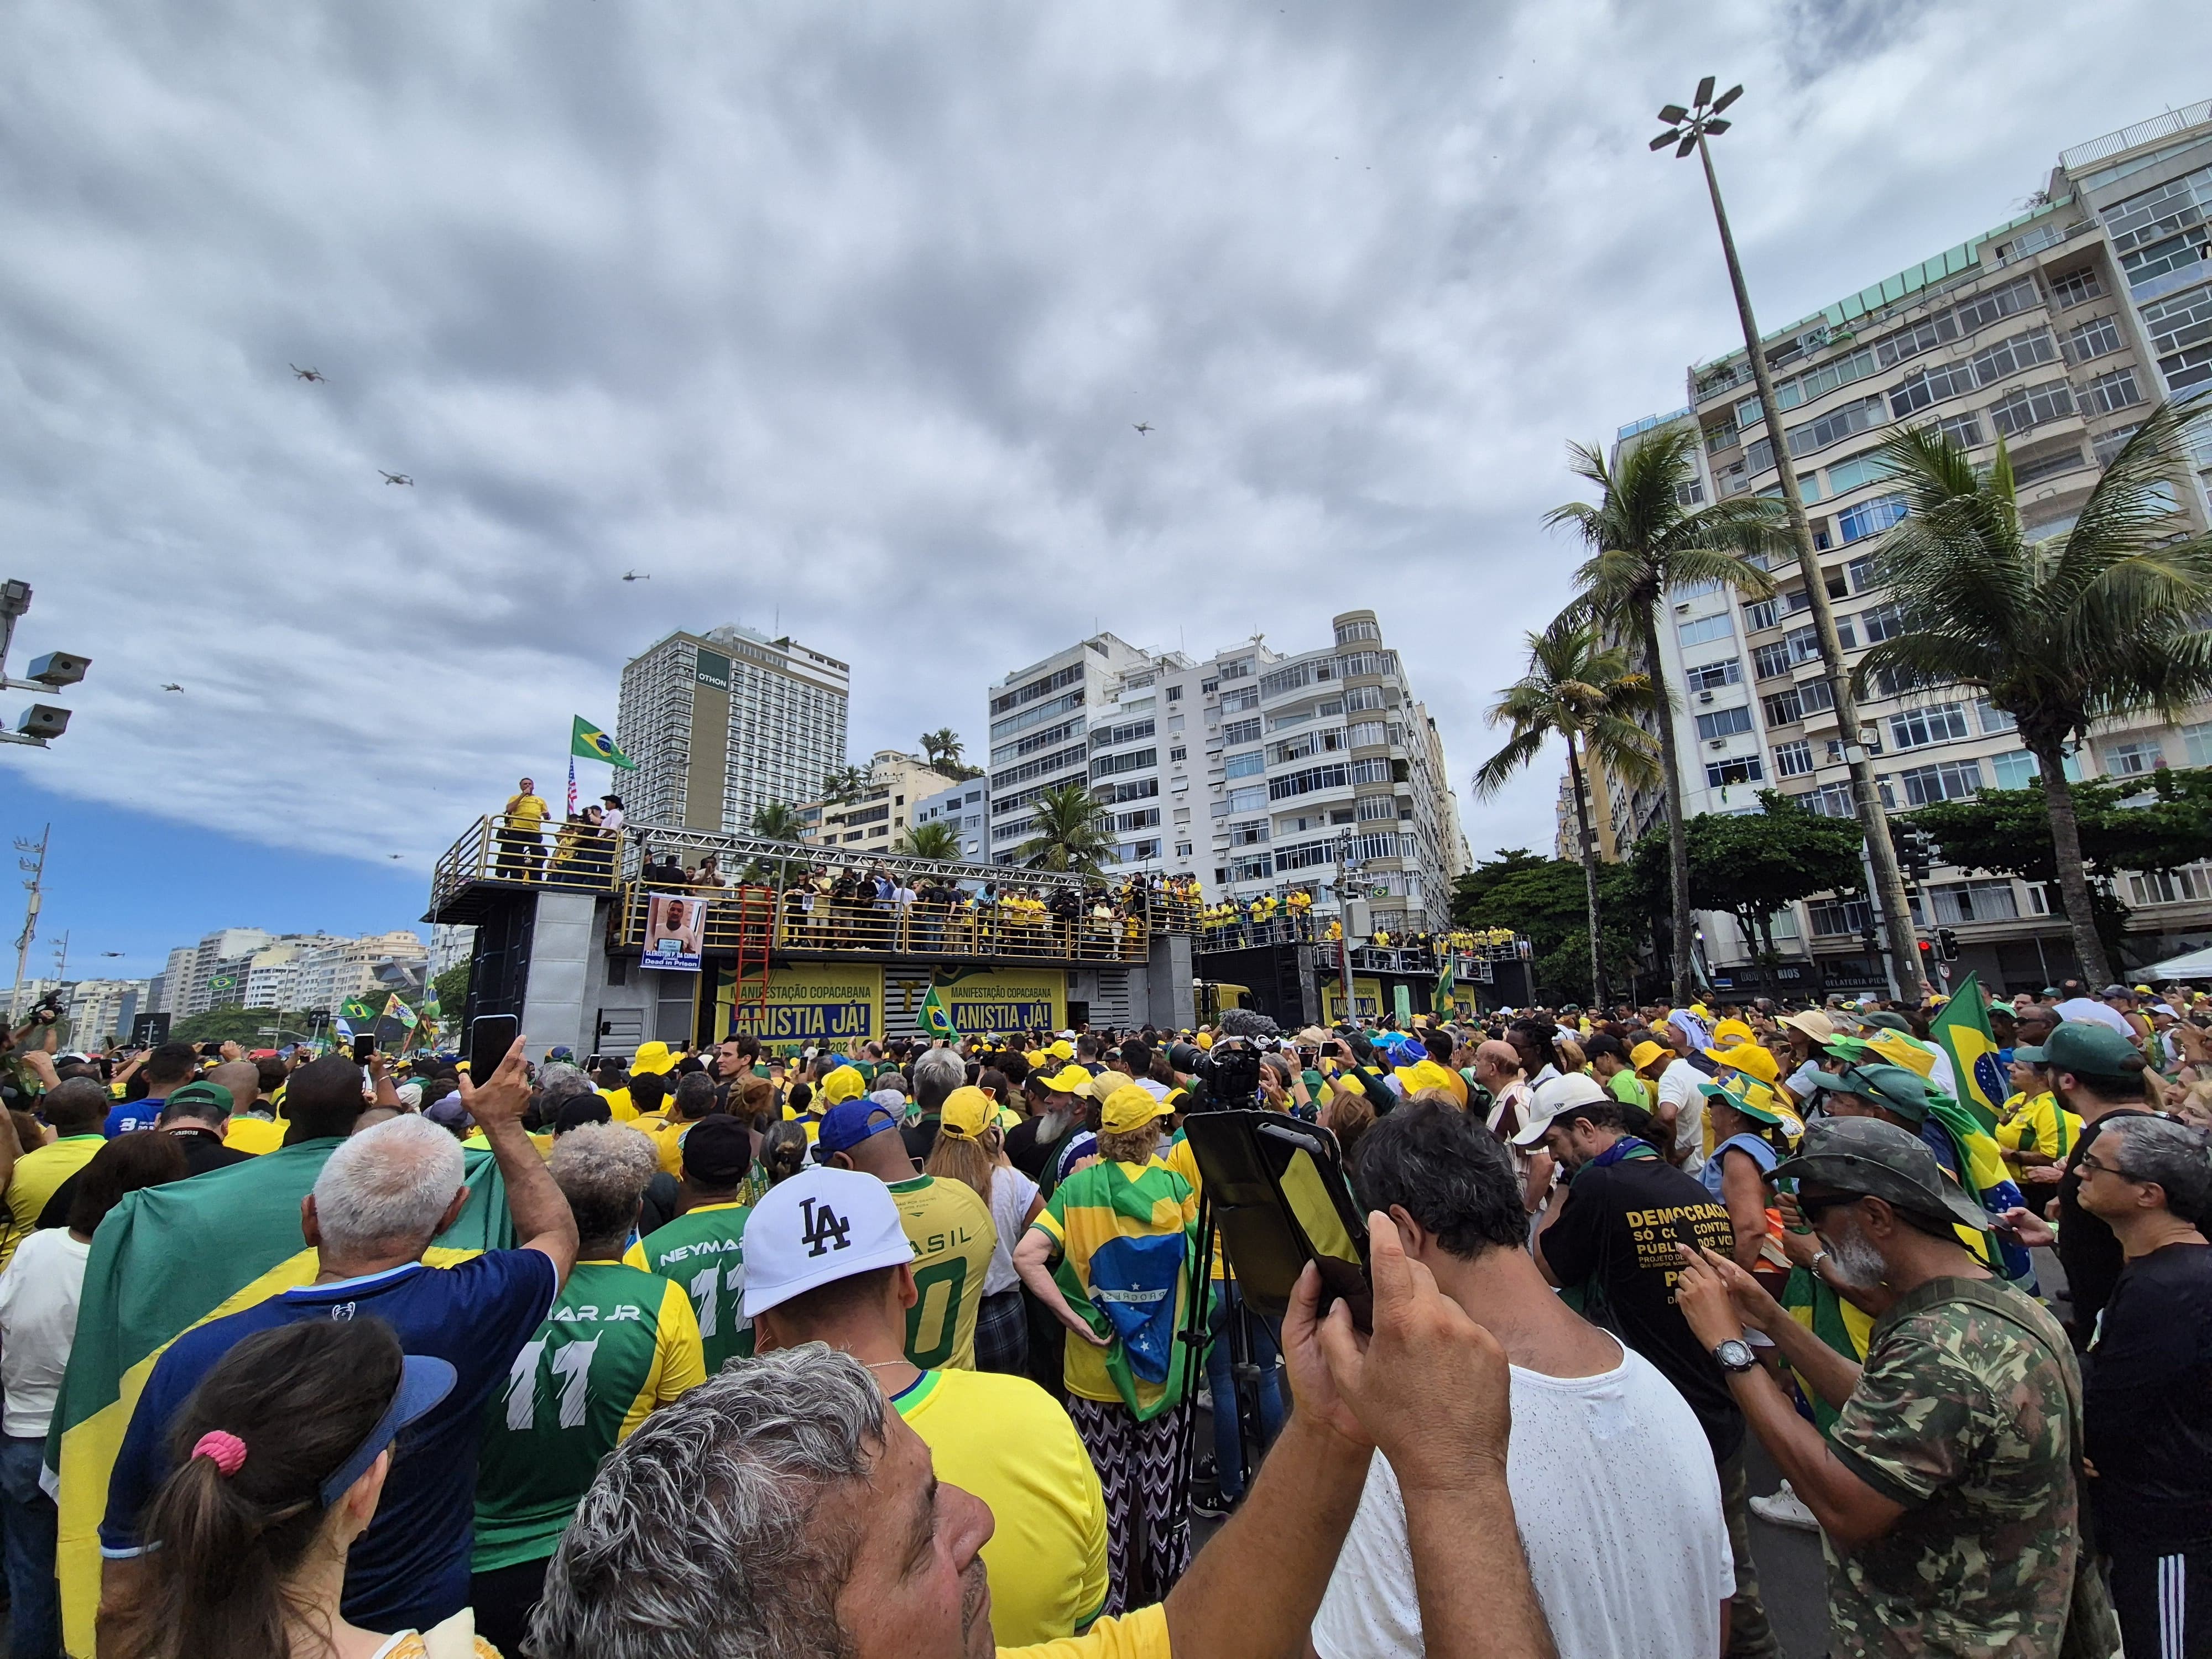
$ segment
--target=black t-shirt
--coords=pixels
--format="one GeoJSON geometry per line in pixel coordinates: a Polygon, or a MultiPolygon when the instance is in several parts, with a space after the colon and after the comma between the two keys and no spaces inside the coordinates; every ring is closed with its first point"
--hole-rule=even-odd
{"type": "Polygon", "coordinates": [[[1538,1239],[1544,1261],[1559,1283],[1569,1288],[1595,1286],[1622,1339],[1668,1377],[1697,1414],[1717,1462],[1735,1454],[1741,1443],[1745,1424],[1716,1359],[1692,1333],[1674,1303],[1674,1286],[1680,1271],[1677,1243],[1703,1244],[1726,1254],[1734,1247],[1728,1212],[1695,1179],[1653,1156],[1584,1166],[1575,1174],[1559,1215],[1538,1239]]]}
{"type": "Polygon", "coordinates": [[[2057,1250],[2067,1282],[2070,1309],[2068,1329],[2076,1353],[2087,1352],[2100,1313],[2106,1305],[2120,1275],[2124,1260],[2122,1246],[2104,1221],[2079,1206],[2078,1160],[2094,1146],[2103,1126],[2120,1117],[2159,1115],[2138,1109],[2118,1109],[2087,1123],[2067,1160],[2057,1187],[2059,1239],[2057,1250]]]}
{"type": "Polygon", "coordinates": [[[2174,1243],[2125,1264],[2103,1306],[2101,1324],[2085,1362],[2085,1450],[2099,1475],[2087,1483],[2101,1541],[2116,1535],[2166,1553],[2212,1541],[2212,1248],[2174,1243]]]}
{"type": "Polygon", "coordinates": [[[921,1118],[914,1123],[902,1126],[900,1132],[909,1157],[918,1162],[927,1159],[933,1149],[942,1120],[938,1115],[933,1114],[921,1118]]]}

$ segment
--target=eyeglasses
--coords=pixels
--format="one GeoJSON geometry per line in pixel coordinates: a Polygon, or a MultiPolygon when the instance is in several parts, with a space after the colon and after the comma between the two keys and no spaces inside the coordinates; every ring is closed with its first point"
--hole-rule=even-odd
{"type": "Polygon", "coordinates": [[[2135,1179],[2118,1166],[2102,1162],[2093,1154],[2085,1153],[2077,1158],[2075,1170],[2083,1176],[2100,1172],[2109,1173],[2124,1181],[2131,1181],[2135,1179]]]}
{"type": "Polygon", "coordinates": [[[1808,1196],[1801,1193],[1797,1195],[1796,1201],[1801,1216],[1808,1226],[1817,1225],[1819,1218],[1830,1208],[1857,1202],[1862,1194],[1832,1194],[1822,1196],[1808,1196]]]}

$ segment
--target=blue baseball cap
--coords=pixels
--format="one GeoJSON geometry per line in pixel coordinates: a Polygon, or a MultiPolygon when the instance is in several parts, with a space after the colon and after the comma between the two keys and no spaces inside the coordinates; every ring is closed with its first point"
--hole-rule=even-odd
{"type": "Polygon", "coordinates": [[[816,1162],[826,1164],[832,1154],[848,1151],[875,1135],[898,1128],[903,1114],[864,1097],[841,1102],[830,1108],[821,1121],[815,1151],[816,1162]]]}

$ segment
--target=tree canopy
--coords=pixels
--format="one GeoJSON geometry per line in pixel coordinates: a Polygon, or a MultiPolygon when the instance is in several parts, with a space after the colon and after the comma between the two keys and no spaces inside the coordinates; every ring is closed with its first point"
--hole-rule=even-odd
{"type": "MultiPolygon", "coordinates": [[[[1864,885],[1859,855],[1863,836],[1856,820],[1825,817],[1808,811],[1782,793],[1760,791],[1761,812],[1744,815],[1699,814],[1685,825],[1690,866],[1690,896],[1692,908],[1731,915],[1756,952],[1773,955],[1771,939],[1765,936],[1768,918],[1791,902],[1826,891],[1855,892],[1864,885]]],[[[1668,890],[1666,839],[1656,831],[1638,843],[1629,858],[1636,899],[1648,911],[1665,909],[1668,890]]]]}
{"type": "MultiPolygon", "coordinates": [[[[1531,945],[1531,973],[1539,994],[1554,1001],[1589,1001],[1592,993],[1585,872],[1578,861],[1540,857],[1525,849],[1503,849],[1456,880],[1450,905],[1454,924],[1469,929],[1510,928],[1528,937],[1531,945]]],[[[1625,983],[1634,957],[1634,937],[1617,922],[1624,913],[1627,870],[1621,865],[1605,865],[1599,874],[1606,918],[1601,944],[1608,979],[1625,983]]]]}
{"type": "MultiPolygon", "coordinates": [[[[2073,785],[2083,862],[2107,881],[2122,871],[2167,872],[2212,854],[2212,769],[2160,769],[2142,778],[2087,781],[2073,785]]],[[[1965,870],[2014,876],[2030,882],[2053,882],[2058,873],[2045,795],[2039,785],[2014,790],[1984,789],[1973,796],[1917,809],[1905,821],[1930,834],[1946,862],[1965,870]]]]}

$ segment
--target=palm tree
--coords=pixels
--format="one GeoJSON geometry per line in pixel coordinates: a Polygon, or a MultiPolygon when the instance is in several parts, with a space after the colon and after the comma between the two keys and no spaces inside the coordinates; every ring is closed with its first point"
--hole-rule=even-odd
{"type": "MultiPolygon", "coordinates": [[[[803,843],[806,825],[794,807],[787,803],[769,802],[756,807],[750,826],[750,834],[757,838],[777,842],[803,843]]],[[[799,864],[799,860],[757,858],[750,862],[739,878],[744,881],[781,883],[799,864]]]]}
{"type": "Polygon", "coordinates": [[[2081,969],[2092,984],[2112,976],[2095,922],[2064,753],[2096,724],[2153,708],[2172,721],[2212,690],[2212,537],[2179,537],[2175,502],[2188,496],[2191,441],[2212,415],[2212,406],[2198,399],[2159,405],[2113,459],[2064,535],[2029,541],[2019,515],[2013,469],[2002,441],[1985,477],[1957,445],[1929,427],[1897,433],[1881,451],[1907,496],[1910,514],[1881,544],[1876,572],[1901,609],[1904,630],[1872,647],[1853,671],[1856,684],[1886,675],[1912,684],[1958,683],[1979,689],[1992,706],[2013,718],[2040,772],[2062,895],[2081,969]]]}
{"type": "MultiPolygon", "coordinates": [[[[1543,522],[1573,528],[1593,552],[1575,574],[1580,592],[1567,611],[1637,639],[1654,689],[1672,708],[1659,646],[1660,612],[1670,587],[1716,582],[1748,597],[1766,597],[1776,590],[1771,575],[1746,555],[1790,550],[1779,501],[1753,495],[1690,511],[1681,500],[1681,489],[1695,477],[1692,456],[1698,439],[1695,427],[1686,425],[1656,429],[1625,447],[1613,469],[1597,446],[1571,445],[1571,471],[1599,489],[1597,503],[1571,502],[1549,511],[1543,522]]],[[[1673,996],[1678,1003],[1690,1000],[1692,927],[1680,761],[1672,714],[1662,713],[1656,721],[1669,846],[1673,996]]]]}
{"type": "Polygon", "coordinates": [[[923,733],[919,739],[926,758],[933,767],[957,766],[963,762],[964,746],[957,733],[948,726],[923,733]]]}
{"type": "Polygon", "coordinates": [[[957,860],[961,856],[961,846],[958,834],[951,823],[942,822],[933,822],[909,828],[893,847],[893,852],[900,855],[940,860],[957,860]]]}
{"type": "Polygon", "coordinates": [[[857,801],[870,786],[872,774],[866,769],[846,765],[830,768],[824,775],[822,787],[824,799],[834,804],[848,805],[857,801]]]}
{"type": "Polygon", "coordinates": [[[1660,770],[1652,738],[1632,718],[1640,713],[1667,714],[1667,700],[1649,676],[1631,669],[1626,652],[1604,646],[1595,623],[1570,613],[1555,619],[1543,633],[1527,635],[1530,672],[1503,691],[1488,713],[1489,723],[1512,727],[1508,742],[1478,769],[1473,783],[1477,799],[1492,797],[1519,770],[1534,762],[1554,733],[1565,738],[1579,829],[1580,857],[1585,877],[1593,1006],[1609,1000],[1601,954],[1597,844],[1583,785],[1585,759],[1629,784],[1647,786],[1658,779],[1660,770]]]}
{"type": "Polygon", "coordinates": [[[1095,875],[1100,873],[1101,858],[1112,853],[1114,847],[1104,809],[1083,782],[1075,781],[1042,792],[1033,804],[1035,835],[1017,849],[1017,859],[1026,867],[1095,875]]]}

